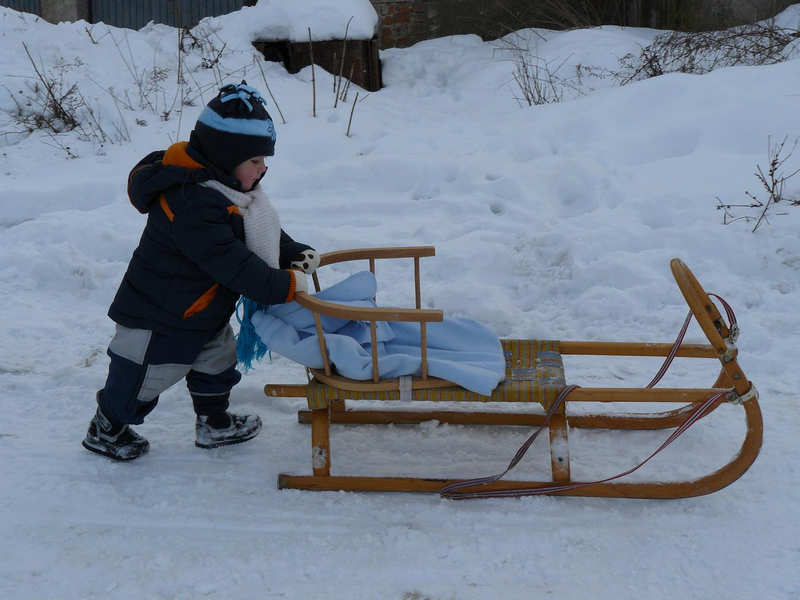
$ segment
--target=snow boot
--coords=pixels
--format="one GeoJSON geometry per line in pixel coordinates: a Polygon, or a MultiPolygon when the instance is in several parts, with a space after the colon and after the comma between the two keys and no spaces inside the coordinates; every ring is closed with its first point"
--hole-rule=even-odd
{"type": "Polygon", "coordinates": [[[82,444],[86,449],[119,461],[125,461],[137,458],[149,450],[149,442],[125,424],[113,424],[98,407],[96,413],[89,426],[87,434],[82,444]]]}
{"type": "Polygon", "coordinates": [[[208,416],[198,414],[196,422],[196,446],[203,448],[214,448],[227,445],[240,443],[252,439],[260,432],[262,425],[260,417],[256,415],[237,415],[225,412],[208,416]]]}

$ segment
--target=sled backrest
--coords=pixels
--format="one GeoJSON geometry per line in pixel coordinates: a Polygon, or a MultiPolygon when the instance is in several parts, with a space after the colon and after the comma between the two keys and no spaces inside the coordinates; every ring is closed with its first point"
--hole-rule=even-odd
{"type": "MultiPolygon", "coordinates": [[[[422,378],[427,380],[427,335],[426,322],[442,322],[444,313],[440,310],[421,308],[420,257],[435,256],[435,248],[431,246],[382,248],[368,248],[340,251],[323,254],[320,258],[320,266],[356,260],[368,260],[371,273],[375,274],[375,260],[382,259],[412,258],[414,263],[415,298],[416,308],[359,308],[339,305],[319,299],[304,293],[297,294],[296,301],[302,306],[312,311],[314,317],[325,373],[329,377],[332,373],[323,332],[320,314],[342,319],[366,321],[370,323],[373,375],[373,382],[379,382],[379,374],[377,331],[377,321],[388,321],[418,322],[420,327],[421,366],[422,378]]],[[[317,292],[321,290],[317,274],[313,273],[313,281],[317,292]]]]}

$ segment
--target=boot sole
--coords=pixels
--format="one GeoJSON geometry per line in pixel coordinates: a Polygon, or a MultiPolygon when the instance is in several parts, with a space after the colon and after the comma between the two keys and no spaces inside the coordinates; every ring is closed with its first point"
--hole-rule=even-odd
{"type": "Polygon", "coordinates": [[[196,440],[195,443],[196,447],[207,449],[211,449],[220,447],[224,446],[233,445],[245,442],[250,440],[256,437],[261,430],[261,427],[250,436],[239,439],[214,442],[210,444],[202,444],[196,440]]]}
{"type": "Polygon", "coordinates": [[[83,447],[92,452],[109,458],[118,462],[124,462],[134,460],[145,454],[149,451],[149,445],[138,455],[127,457],[122,457],[97,447],[92,446],[85,441],[81,441],[83,447]]]}

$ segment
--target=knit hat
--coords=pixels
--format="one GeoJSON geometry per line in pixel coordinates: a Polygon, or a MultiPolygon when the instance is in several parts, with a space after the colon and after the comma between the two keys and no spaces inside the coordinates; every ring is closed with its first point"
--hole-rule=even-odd
{"type": "Polygon", "coordinates": [[[243,80],[240,85],[230,84],[220,88],[219,93],[204,109],[197,121],[190,137],[189,146],[214,166],[229,174],[240,164],[250,158],[257,156],[273,156],[276,135],[273,122],[264,105],[264,101],[258,92],[243,80]]]}

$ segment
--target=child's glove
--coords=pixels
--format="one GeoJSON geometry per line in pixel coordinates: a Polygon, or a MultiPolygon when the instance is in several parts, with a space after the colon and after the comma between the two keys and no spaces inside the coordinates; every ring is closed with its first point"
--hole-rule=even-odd
{"type": "Polygon", "coordinates": [[[309,248],[296,255],[294,259],[291,263],[291,268],[300,270],[307,274],[313,274],[319,266],[320,260],[318,252],[312,248],[309,248]]]}

